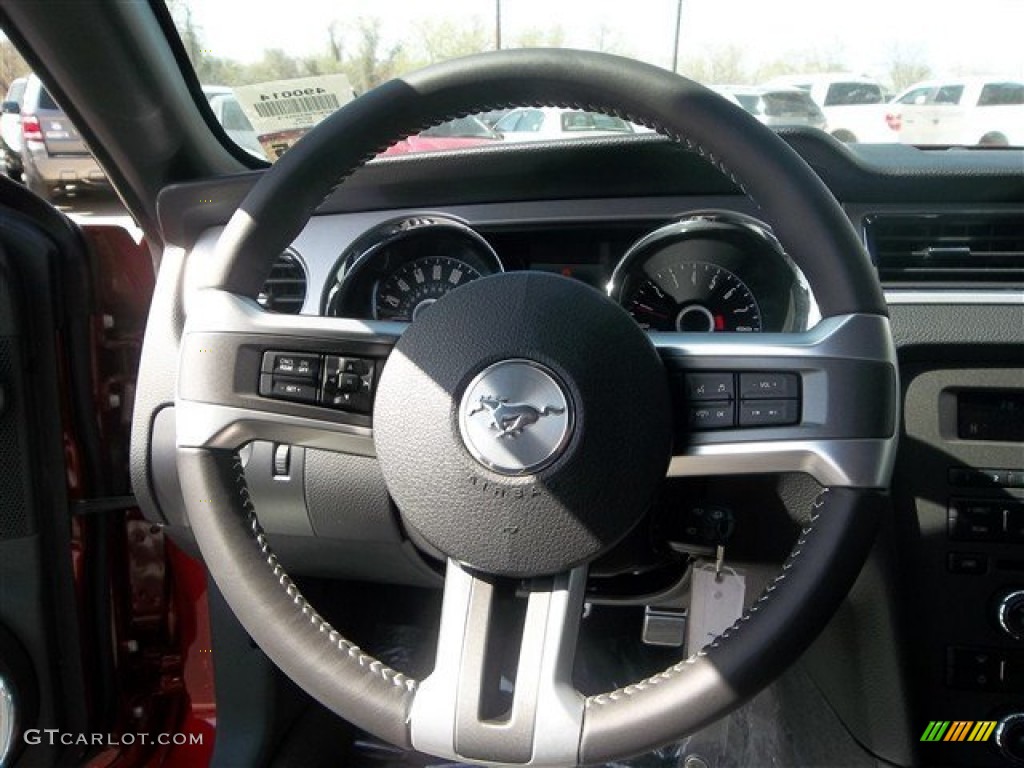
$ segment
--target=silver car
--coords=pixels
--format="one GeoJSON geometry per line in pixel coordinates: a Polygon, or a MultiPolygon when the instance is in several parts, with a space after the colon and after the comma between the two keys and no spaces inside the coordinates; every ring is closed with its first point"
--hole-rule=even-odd
{"type": "Polygon", "coordinates": [[[824,130],[826,125],[826,120],[822,111],[807,92],[795,87],[777,86],[779,87],[735,85],[710,86],[716,92],[753,115],[761,122],[771,127],[798,126],[807,126],[824,130]]]}
{"type": "Polygon", "coordinates": [[[575,139],[602,136],[620,136],[634,133],[635,129],[632,124],[620,118],[599,113],[571,109],[544,107],[527,107],[512,110],[496,122],[493,127],[507,142],[541,141],[559,139],[575,139]]]}
{"type": "Polygon", "coordinates": [[[22,140],[21,155],[25,183],[36,194],[50,200],[62,193],[88,188],[109,188],[109,181],[68,117],[52,98],[37,76],[33,74],[28,77],[22,104],[21,121],[22,140]]]}

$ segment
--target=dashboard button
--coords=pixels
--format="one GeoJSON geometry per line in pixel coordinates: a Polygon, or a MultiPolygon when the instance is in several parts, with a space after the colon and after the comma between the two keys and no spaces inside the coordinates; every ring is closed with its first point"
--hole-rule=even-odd
{"type": "Polygon", "coordinates": [[[796,424],[799,419],[799,402],[795,400],[756,400],[752,401],[741,401],[739,411],[739,426],[744,427],[771,426],[796,424]]]}
{"type": "Polygon", "coordinates": [[[998,688],[1001,683],[1001,669],[1004,660],[998,653],[984,649],[950,648],[947,655],[947,684],[955,688],[965,688],[979,690],[989,690],[998,688]]]}
{"type": "Polygon", "coordinates": [[[264,353],[262,371],[264,372],[312,381],[316,379],[320,366],[320,354],[291,352],[269,351],[264,353]]]}
{"type": "Polygon", "coordinates": [[[368,361],[358,358],[341,358],[341,372],[347,374],[353,374],[359,376],[367,375],[370,371],[370,367],[368,361]]]}
{"type": "Polygon", "coordinates": [[[735,398],[734,378],[732,373],[725,372],[723,373],[689,373],[684,375],[685,392],[689,401],[716,401],[729,400],[735,398]]]}
{"type": "Polygon", "coordinates": [[[689,426],[694,430],[702,430],[726,428],[734,426],[734,408],[732,402],[710,402],[698,407],[691,407],[689,411],[689,426]]]}
{"type": "Polygon", "coordinates": [[[973,485],[984,487],[1007,487],[1009,484],[1009,471],[1001,469],[986,469],[975,470],[975,476],[973,485]]]}
{"type": "Polygon", "coordinates": [[[996,508],[989,502],[966,500],[955,500],[950,504],[948,521],[950,538],[957,540],[970,541],[992,541],[1001,538],[1003,525],[1002,516],[996,508]]]}
{"type": "Polygon", "coordinates": [[[798,380],[796,373],[772,372],[740,373],[740,398],[745,399],[786,399],[797,398],[799,394],[798,380]]]}
{"type": "Polygon", "coordinates": [[[341,393],[352,393],[360,391],[363,387],[363,380],[359,375],[344,373],[338,377],[336,392],[341,393]]]}
{"type": "Polygon", "coordinates": [[[272,381],[271,396],[306,403],[315,403],[317,398],[317,389],[315,385],[299,380],[280,378],[275,376],[272,381]]]}
{"type": "Polygon", "coordinates": [[[951,552],[948,556],[948,560],[947,564],[949,572],[953,574],[976,575],[986,573],[988,568],[988,558],[984,555],[971,553],[951,552]]]}
{"type": "Polygon", "coordinates": [[[369,390],[358,392],[339,392],[325,397],[325,404],[336,409],[344,410],[361,413],[369,413],[371,408],[372,403],[369,390]]]}
{"type": "Polygon", "coordinates": [[[1024,542],[1024,505],[1020,504],[1001,504],[997,507],[1002,513],[1003,517],[1005,538],[1011,542],[1024,542]]]}

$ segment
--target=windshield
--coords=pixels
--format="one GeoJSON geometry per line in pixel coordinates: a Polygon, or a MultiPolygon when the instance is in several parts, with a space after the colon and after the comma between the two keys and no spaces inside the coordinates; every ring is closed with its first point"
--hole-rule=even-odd
{"type": "MultiPolygon", "coordinates": [[[[1019,30],[1024,28],[1024,4],[1018,0],[988,0],[954,13],[937,13],[935,3],[924,0],[863,0],[840,20],[828,5],[806,0],[645,0],[644,4],[582,0],[440,0],[416,4],[400,0],[297,0],[282,14],[280,3],[257,0],[241,5],[231,0],[166,0],[187,54],[215,110],[229,137],[252,154],[272,162],[335,109],[386,80],[439,61],[498,48],[569,47],[617,53],[677,72],[722,92],[724,84],[748,90],[729,99],[770,126],[800,125],[827,132],[843,141],[934,146],[1024,144],[1024,60],[1019,51],[1019,30]],[[784,86],[807,94],[812,110],[795,95],[752,96],[755,88],[784,86]],[[912,112],[939,104],[960,104],[934,120],[917,120],[912,112]],[[980,79],[976,86],[966,87],[968,78],[980,79]]],[[[581,112],[554,113],[522,105],[524,109],[495,111],[425,133],[429,141],[404,142],[402,152],[492,146],[495,141],[551,141],[647,131],[620,120],[581,112]]]]}

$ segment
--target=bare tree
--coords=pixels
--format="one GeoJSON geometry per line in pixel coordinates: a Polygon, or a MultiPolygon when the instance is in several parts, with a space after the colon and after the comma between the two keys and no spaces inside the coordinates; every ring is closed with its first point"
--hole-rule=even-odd
{"type": "Polygon", "coordinates": [[[424,23],[420,29],[419,44],[425,59],[425,63],[433,63],[489,50],[493,47],[489,32],[477,16],[466,22],[458,23],[448,19],[437,21],[431,20],[424,23]]]}
{"type": "Polygon", "coordinates": [[[272,48],[264,50],[260,60],[246,68],[246,74],[252,82],[260,82],[296,78],[302,76],[299,61],[285,52],[281,49],[272,48]]]}
{"type": "Polygon", "coordinates": [[[776,76],[794,74],[810,74],[847,71],[848,67],[845,62],[841,46],[836,46],[826,50],[815,48],[791,52],[778,59],[769,62],[759,67],[752,78],[753,82],[762,82],[776,76]]]}
{"type": "Polygon", "coordinates": [[[203,47],[201,30],[194,21],[192,9],[187,0],[167,0],[167,6],[193,68],[198,72],[206,52],[203,47]]]}
{"type": "Polygon", "coordinates": [[[931,68],[927,63],[921,49],[917,47],[910,48],[897,44],[890,49],[888,65],[888,77],[894,90],[898,92],[915,83],[928,78],[933,74],[931,68]]]}
{"type": "Polygon", "coordinates": [[[16,78],[26,76],[30,71],[29,66],[12,43],[8,39],[0,40],[0,98],[6,93],[12,81],[16,78]]]}
{"type": "Polygon", "coordinates": [[[549,28],[533,27],[523,30],[515,39],[510,47],[523,48],[552,47],[559,47],[564,44],[565,30],[560,24],[549,28]]]}
{"type": "Polygon", "coordinates": [[[339,28],[339,24],[336,20],[329,24],[327,29],[329,54],[334,61],[341,62],[344,60],[343,51],[344,51],[343,40],[339,28]]]}
{"type": "Polygon", "coordinates": [[[379,18],[364,18],[359,19],[356,29],[358,40],[354,57],[346,62],[346,68],[350,80],[357,91],[361,93],[374,87],[394,76],[403,53],[400,45],[395,46],[386,51],[382,51],[381,22],[379,18]]]}
{"type": "Polygon", "coordinates": [[[680,74],[705,84],[739,84],[749,82],[750,75],[744,63],[744,50],[735,44],[712,49],[704,55],[684,58],[679,65],[680,74]]]}
{"type": "Polygon", "coordinates": [[[602,21],[594,30],[593,36],[594,42],[594,50],[623,55],[628,54],[628,48],[623,44],[621,35],[616,28],[602,21]]]}

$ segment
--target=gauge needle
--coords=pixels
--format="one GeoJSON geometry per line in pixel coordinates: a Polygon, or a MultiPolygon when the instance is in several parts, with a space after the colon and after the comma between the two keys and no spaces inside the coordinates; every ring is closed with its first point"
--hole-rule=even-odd
{"type": "Polygon", "coordinates": [[[647,314],[651,315],[658,318],[665,320],[669,319],[667,315],[659,312],[655,310],[651,307],[647,305],[639,302],[636,306],[647,314]]]}

